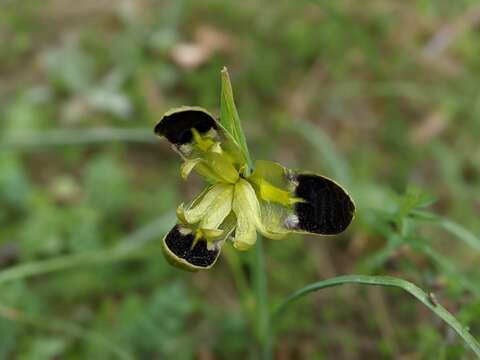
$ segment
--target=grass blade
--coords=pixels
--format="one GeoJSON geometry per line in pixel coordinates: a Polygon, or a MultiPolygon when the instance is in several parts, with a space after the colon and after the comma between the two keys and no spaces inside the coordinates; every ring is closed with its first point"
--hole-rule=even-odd
{"type": "Polygon", "coordinates": [[[54,318],[48,317],[32,316],[24,313],[16,309],[8,308],[0,304],[0,317],[13,321],[45,329],[54,332],[59,332],[65,335],[66,334],[99,344],[109,350],[115,358],[127,360],[133,359],[133,356],[116,344],[112,342],[107,338],[101,334],[84,328],[73,323],[54,318]]]}
{"type": "Polygon", "coordinates": [[[161,217],[157,220],[143,227],[120,241],[120,244],[113,248],[90,252],[60,256],[49,259],[25,263],[0,271],[0,284],[7,282],[39,275],[56,271],[65,270],[81,266],[118,261],[137,257],[147,255],[152,253],[152,249],[145,249],[145,244],[162,236],[172,225],[174,221],[174,214],[168,214],[161,217]]]}
{"type": "Polygon", "coordinates": [[[157,141],[152,131],[146,128],[130,128],[126,129],[120,128],[90,128],[88,129],[77,129],[73,130],[67,129],[54,129],[36,132],[21,132],[9,134],[7,138],[1,139],[0,148],[18,147],[19,148],[29,148],[53,146],[82,145],[100,144],[108,142],[123,142],[146,143],[156,143],[157,141]]]}
{"type": "Polygon", "coordinates": [[[345,158],[341,155],[333,141],[329,137],[320,127],[304,120],[300,120],[288,123],[289,129],[302,137],[316,149],[322,156],[322,161],[324,162],[329,173],[335,179],[346,186],[350,185],[351,178],[349,165],[345,158]]]}
{"type": "Polygon", "coordinates": [[[415,210],[411,213],[417,218],[438,225],[456,237],[475,250],[480,251],[480,238],[472,232],[461,225],[447,218],[439,216],[430,212],[426,211],[419,210],[415,210]]]}
{"type": "Polygon", "coordinates": [[[450,313],[441,305],[432,299],[428,294],[412,283],[405,280],[393,277],[385,276],[345,275],[317,282],[304,287],[294,292],[283,301],[274,313],[275,318],[279,317],[288,307],[292,303],[302,297],[312,292],[326,288],[348,284],[356,284],[380,286],[390,287],[394,287],[402,289],[409,293],[435,313],[439,317],[447,323],[452,329],[456,331],[475,354],[480,358],[480,344],[470,333],[468,329],[464,326],[450,313]]]}
{"type": "Polygon", "coordinates": [[[480,239],[473,233],[457,223],[445,218],[440,218],[439,222],[440,226],[467,244],[475,250],[480,251],[480,239]]]}
{"type": "Polygon", "coordinates": [[[444,256],[433,249],[425,243],[419,243],[415,244],[415,248],[429,258],[432,262],[436,263],[443,273],[450,275],[459,284],[465,289],[469,291],[477,297],[480,297],[480,289],[476,283],[468,278],[463,274],[458,271],[458,266],[451,262],[450,259],[444,256]]]}
{"type": "Polygon", "coordinates": [[[365,257],[360,263],[358,267],[359,271],[363,273],[372,273],[377,270],[387,262],[391,258],[394,253],[402,244],[402,239],[397,236],[393,235],[388,238],[388,242],[383,247],[376,251],[372,254],[365,257]]]}

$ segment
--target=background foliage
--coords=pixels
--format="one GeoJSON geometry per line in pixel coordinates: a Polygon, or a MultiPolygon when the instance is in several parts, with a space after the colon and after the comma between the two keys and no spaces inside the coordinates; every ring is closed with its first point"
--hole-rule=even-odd
{"type": "MultiPolygon", "coordinates": [[[[229,66],[237,104],[253,158],[275,159],[289,167],[308,169],[335,178],[349,189],[358,207],[358,216],[348,232],[334,238],[294,237],[281,242],[265,241],[271,301],[278,304],[285,295],[310,282],[348,273],[396,275],[428,289],[479,338],[480,324],[479,212],[480,208],[480,92],[480,7],[475,0],[262,1],[186,0],[165,1],[143,0],[132,1],[2,0],[0,8],[0,359],[102,358],[217,359],[255,358],[255,337],[244,312],[252,307],[252,295],[241,286],[251,282],[247,256],[227,249],[213,271],[185,275],[166,264],[159,249],[160,239],[173,223],[173,209],[202,189],[201,179],[180,180],[178,156],[153,136],[152,128],[163,112],[174,105],[199,105],[220,113],[220,68],[229,66]]],[[[275,351],[279,359],[366,359],[458,359],[472,356],[454,334],[423,307],[398,290],[350,287],[322,291],[294,305],[279,323],[275,351]]]]}

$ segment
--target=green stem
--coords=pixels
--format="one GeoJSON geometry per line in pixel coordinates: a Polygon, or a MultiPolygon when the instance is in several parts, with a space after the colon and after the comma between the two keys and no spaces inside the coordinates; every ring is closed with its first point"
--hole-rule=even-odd
{"type": "Polygon", "coordinates": [[[266,271],[264,259],[263,244],[263,240],[262,236],[259,236],[255,245],[254,262],[254,282],[256,299],[257,333],[261,348],[262,355],[262,359],[267,360],[272,359],[272,337],[270,315],[268,297],[268,288],[266,271]]]}
{"type": "Polygon", "coordinates": [[[253,290],[249,286],[248,282],[242,269],[242,265],[239,259],[238,254],[231,246],[225,246],[223,249],[223,254],[226,259],[232,273],[237,290],[241,301],[242,309],[250,324],[252,324],[252,330],[255,331],[254,325],[255,313],[255,307],[254,309],[255,302],[253,290]]]}

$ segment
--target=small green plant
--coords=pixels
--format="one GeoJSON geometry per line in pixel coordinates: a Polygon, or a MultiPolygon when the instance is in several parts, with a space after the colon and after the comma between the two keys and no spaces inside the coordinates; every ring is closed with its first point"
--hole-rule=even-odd
{"type": "Polygon", "coordinates": [[[465,327],[460,324],[448,311],[439,304],[432,293],[427,294],[415,285],[405,280],[390,277],[357,275],[350,275],[329,279],[305,286],[288,297],[272,313],[269,308],[261,238],[257,241],[257,231],[268,238],[279,239],[292,232],[332,235],[344,231],[353,219],[355,208],[353,201],[345,190],[333,181],[323,176],[292,171],[272,162],[262,160],[252,163],[234,100],[228,73],[225,67],[222,72],[221,114],[219,122],[205,110],[199,107],[183,107],[170,110],[162,118],[155,128],[155,133],[167,139],[182,158],[181,175],[185,180],[194,169],[211,184],[200,195],[187,206],[182,203],[177,210],[177,225],[163,238],[162,245],[165,256],[170,263],[185,270],[194,271],[211,268],[215,263],[226,240],[231,239],[235,248],[239,250],[247,250],[257,242],[254,270],[257,302],[257,334],[262,350],[263,358],[272,359],[272,344],[273,338],[272,319],[277,319],[294,300],[316,290],[348,283],[395,287],[405,290],[429,308],[455,330],[479,357],[480,346],[465,327]]]}

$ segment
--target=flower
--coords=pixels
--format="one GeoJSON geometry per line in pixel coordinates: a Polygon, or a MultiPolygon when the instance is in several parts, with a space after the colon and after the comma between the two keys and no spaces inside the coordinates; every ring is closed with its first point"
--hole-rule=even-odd
{"type": "Polygon", "coordinates": [[[320,175],[293,171],[273,162],[261,160],[256,162],[251,170],[248,152],[239,145],[240,141],[207,111],[199,107],[185,107],[169,110],[154,128],[156,134],[167,139],[182,159],[181,175],[185,180],[193,170],[205,178],[210,185],[188,205],[181,203],[177,210],[177,223],[163,239],[162,247],[167,260],[175,266],[191,271],[211,268],[215,263],[225,242],[230,239],[237,250],[245,251],[256,243],[257,231],[269,239],[281,239],[291,232],[330,235],[340,233],[350,224],[355,212],[354,203],[346,191],[334,181],[320,175]]]}

